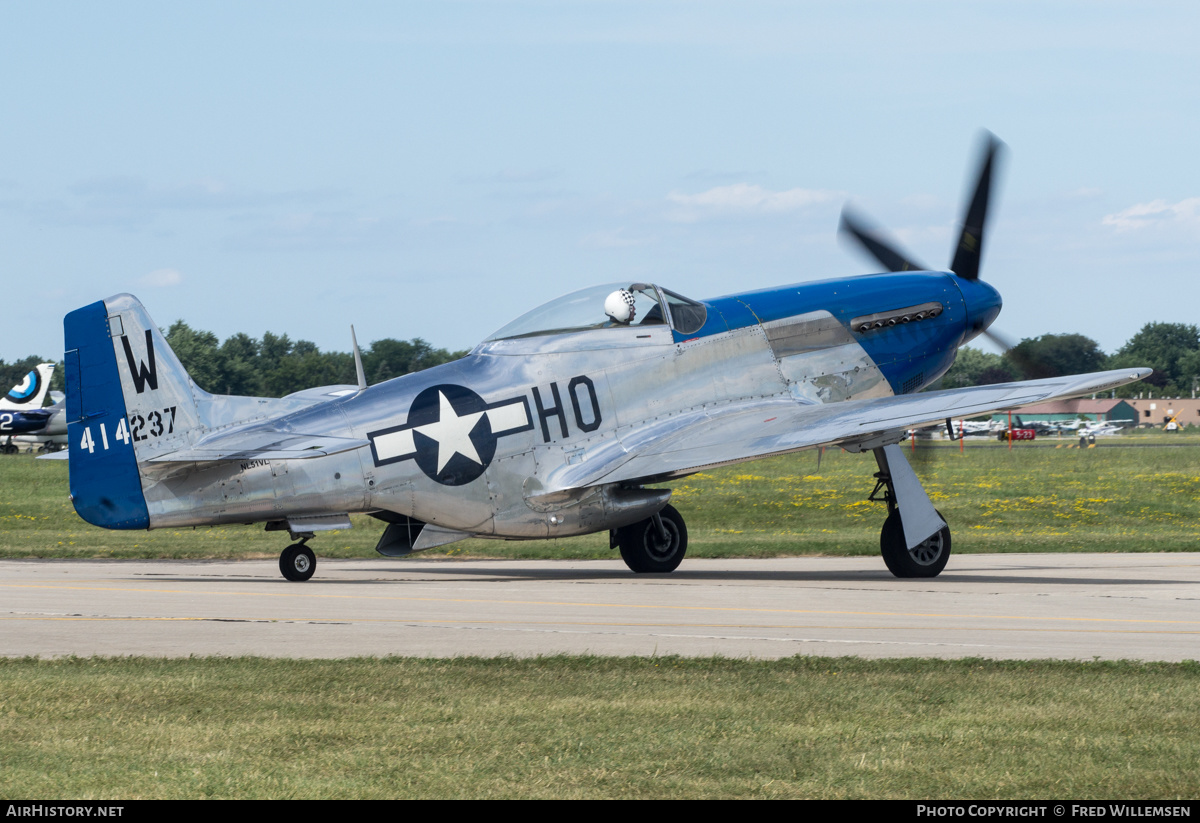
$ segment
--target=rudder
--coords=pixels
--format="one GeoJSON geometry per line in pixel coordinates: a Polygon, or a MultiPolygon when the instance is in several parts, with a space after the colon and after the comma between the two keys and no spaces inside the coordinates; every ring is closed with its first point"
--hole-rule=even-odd
{"type": "Polygon", "coordinates": [[[177,448],[197,422],[196,387],[136,297],[124,293],[71,312],[64,319],[66,400],[72,501],[79,515],[89,523],[111,529],[142,529],[151,526],[138,464],[150,456],[177,448]]]}

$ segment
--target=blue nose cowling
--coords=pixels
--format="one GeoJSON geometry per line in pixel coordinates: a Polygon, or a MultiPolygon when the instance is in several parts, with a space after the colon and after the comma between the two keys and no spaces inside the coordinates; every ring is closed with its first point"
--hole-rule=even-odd
{"type": "Polygon", "coordinates": [[[966,325],[964,335],[960,345],[965,344],[979,335],[989,327],[1000,313],[1003,302],[999,292],[989,284],[981,280],[969,280],[957,276],[955,280],[962,295],[966,312],[966,325]]]}

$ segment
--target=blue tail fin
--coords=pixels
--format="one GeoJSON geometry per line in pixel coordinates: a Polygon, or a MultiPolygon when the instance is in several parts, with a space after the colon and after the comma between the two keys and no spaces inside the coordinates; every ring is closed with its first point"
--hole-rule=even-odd
{"type": "MultiPolygon", "coordinates": [[[[64,320],[66,405],[71,495],[76,512],[87,522],[110,529],[143,529],[149,527],[149,516],[134,448],[117,355],[130,346],[129,337],[124,332],[120,310],[111,313],[104,300],[68,313],[64,320]]],[[[150,376],[139,375],[143,382],[157,380],[152,344],[147,368],[150,376]]],[[[145,351],[147,341],[138,342],[139,351],[145,351]]]]}

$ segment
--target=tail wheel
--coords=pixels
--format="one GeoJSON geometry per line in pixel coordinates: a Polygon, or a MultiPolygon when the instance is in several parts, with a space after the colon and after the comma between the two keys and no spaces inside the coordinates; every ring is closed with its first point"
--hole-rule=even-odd
{"type": "Polygon", "coordinates": [[[288,581],[299,582],[306,581],[312,577],[315,571],[316,561],[314,553],[305,544],[295,544],[285,549],[280,555],[279,566],[282,574],[288,581]]]}
{"type": "Polygon", "coordinates": [[[948,525],[910,550],[907,546],[899,510],[893,510],[888,516],[881,531],[880,543],[882,556],[889,570],[898,578],[935,578],[946,566],[951,550],[951,537],[948,525]]]}
{"type": "Polygon", "coordinates": [[[617,539],[621,555],[627,566],[635,573],[666,573],[675,570],[684,558],[688,540],[686,525],[682,517],[674,507],[667,505],[658,513],[662,528],[655,522],[656,518],[649,518],[618,530],[617,539]]]}

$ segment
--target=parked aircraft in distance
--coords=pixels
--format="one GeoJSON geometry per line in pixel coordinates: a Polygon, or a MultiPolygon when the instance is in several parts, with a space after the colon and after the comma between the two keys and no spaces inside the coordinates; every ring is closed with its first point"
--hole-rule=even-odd
{"type": "Polygon", "coordinates": [[[316,566],[308,540],[323,530],[351,528],[350,513],[367,513],[387,523],[376,550],[394,557],[471,537],[522,540],[605,532],[633,572],[670,572],[680,564],[688,543],[686,523],[661,484],[716,466],[828,445],[875,455],[874,490],[866,497],[886,504],[880,547],[888,568],[900,577],[933,577],[943,570],[951,549],[951,534],[897,445],[911,427],[1107,390],[1149,375],[1150,369],[1130,369],[918,394],[951,367],[959,347],[987,330],[1001,310],[1000,294],[978,276],[996,141],[990,137],[949,271],[927,270],[845,212],[842,229],[870,251],[890,272],[803,283],[697,301],[655,284],[625,281],[589,288],[552,300],[505,325],[457,361],[367,387],[357,353],[358,385],[316,389],[280,399],[212,395],[194,384],[136,297],[122,293],[68,313],[64,326],[71,493],[76,511],[90,523],[120,530],[263,522],[297,540],[280,555],[280,569],[288,580],[307,580],[316,566]]]}
{"type": "Polygon", "coordinates": [[[1077,433],[1081,435],[1090,436],[1105,436],[1122,433],[1127,427],[1119,424],[1102,421],[1092,421],[1078,428],[1077,433]]]}
{"type": "Polygon", "coordinates": [[[951,429],[956,437],[960,432],[964,436],[992,436],[1005,428],[1003,423],[990,420],[985,421],[977,420],[958,420],[952,422],[951,429]]]}
{"type": "Polygon", "coordinates": [[[65,393],[57,391],[48,392],[53,405],[43,408],[49,415],[43,428],[32,434],[12,436],[12,444],[29,449],[31,451],[56,452],[67,447],[67,428],[65,416],[65,393]]]}
{"type": "MultiPolygon", "coordinates": [[[[18,448],[13,440],[14,436],[42,432],[55,416],[55,408],[42,408],[49,386],[55,363],[41,363],[29,372],[24,379],[0,399],[0,451],[9,454],[17,452],[18,448]]],[[[65,435],[65,424],[62,431],[65,435]]]]}

